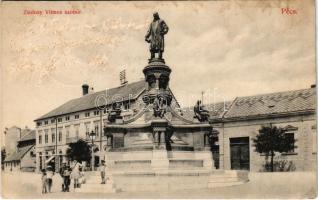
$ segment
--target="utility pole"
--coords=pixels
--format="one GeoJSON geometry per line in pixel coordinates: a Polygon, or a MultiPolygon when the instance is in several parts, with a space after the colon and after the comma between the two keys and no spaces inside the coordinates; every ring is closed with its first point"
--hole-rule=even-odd
{"type": "Polygon", "coordinates": [[[203,106],[203,98],[204,92],[202,90],[201,95],[201,103],[203,106]]]}
{"type": "Polygon", "coordinates": [[[58,158],[57,141],[58,140],[57,133],[57,127],[58,129],[57,124],[57,117],[55,117],[55,130],[56,128],[55,135],[55,164],[56,162],[55,167],[55,172],[58,172],[59,170],[60,163],[59,162],[60,160],[58,158]]]}
{"type": "Polygon", "coordinates": [[[99,110],[100,114],[100,152],[103,152],[102,142],[103,134],[102,136],[103,132],[103,129],[102,122],[103,124],[102,120],[102,116],[103,110],[99,110]]]}

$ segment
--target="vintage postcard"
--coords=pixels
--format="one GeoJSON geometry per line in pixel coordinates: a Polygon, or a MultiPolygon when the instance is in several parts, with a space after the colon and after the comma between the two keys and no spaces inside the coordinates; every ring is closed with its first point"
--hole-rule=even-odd
{"type": "Polygon", "coordinates": [[[226,0],[222,1],[26,1],[1,1],[0,27],[1,99],[0,119],[1,139],[1,198],[86,199],[98,198],[107,199],[241,199],[292,198],[301,199],[316,198],[317,141],[316,110],[316,44],[315,15],[316,5],[314,0],[293,0],[243,1],[226,0]]]}

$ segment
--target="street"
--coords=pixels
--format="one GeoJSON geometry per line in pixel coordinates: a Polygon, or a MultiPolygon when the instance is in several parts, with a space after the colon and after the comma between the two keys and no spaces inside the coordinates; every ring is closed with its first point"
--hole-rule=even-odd
{"type": "Polygon", "coordinates": [[[75,193],[72,186],[70,192],[68,193],[61,192],[61,184],[62,180],[58,173],[54,175],[52,193],[41,195],[41,175],[35,173],[21,172],[19,173],[2,173],[2,197],[5,198],[73,198],[77,199],[78,198],[298,198],[316,198],[316,180],[315,173],[309,172],[261,173],[249,173],[250,180],[248,183],[241,185],[228,187],[194,190],[162,191],[154,192],[122,192],[115,194],[80,193],[75,193]]]}

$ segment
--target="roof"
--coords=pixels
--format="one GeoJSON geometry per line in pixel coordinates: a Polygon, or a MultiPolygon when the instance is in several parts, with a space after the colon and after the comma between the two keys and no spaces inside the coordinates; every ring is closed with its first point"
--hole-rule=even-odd
{"type": "MultiPolygon", "coordinates": [[[[296,90],[258,95],[252,96],[238,97],[231,101],[217,103],[204,105],[204,109],[208,110],[210,114],[210,119],[213,121],[218,120],[228,119],[247,118],[245,117],[256,118],[262,116],[285,114],[311,112],[315,112],[316,106],[316,92],[315,88],[310,88],[308,89],[296,90]]],[[[188,108],[183,108],[183,116],[189,119],[192,119],[194,115],[193,107],[188,108]]]]}
{"type": "Polygon", "coordinates": [[[34,145],[29,145],[18,149],[18,151],[13,153],[12,154],[5,158],[5,162],[14,161],[21,160],[23,157],[34,145]]]}
{"type": "Polygon", "coordinates": [[[104,105],[109,105],[117,101],[120,99],[121,101],[132,100],[136,99],[146,88],[146,83],[143,79],[142,81],[135,82],[114,88],[109,89],[85,95],[79,98],[73,99],[60,106],[35,120],[35,121],[47,118],[53,117],[76,112],[96,108],[96,100],[104,105]]]}
{"type": "Polygon", "coordinates": [[[27,129],[26,131],[25,129],[25,132],[22,137],[19,141],[20,141],[35,140],[36,136],[35,130],[31,130],[27,129]]]}
{"type": "Polygon", "coordinates": [[[277,114],[284,114],[297,113],[302,112],[315,111],[316,107],[316,92],[315,88],[306,89],[290,91],[274,93],[253,96],[239,97],[235,99],[229,110],[225,113],[224,118],[236,118],[245,117],[270,115],[277,114]]]}

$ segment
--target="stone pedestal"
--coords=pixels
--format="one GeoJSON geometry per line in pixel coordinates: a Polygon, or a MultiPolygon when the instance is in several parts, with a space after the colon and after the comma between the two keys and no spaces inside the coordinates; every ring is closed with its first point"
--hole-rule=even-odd
{"type": "Polygon", "coordinates": [[[116,124],[122,124],[123,123],[123,119],[121,118],[116,118],[115,121],[116,124]]]}
{"type": "Polygon", "coordinates": [[[205,151],[199,151],[195,152],[195,158],[198,159],[202,159],[203,161],[203,167],[208,168],[206,169],[211,169],[215,170],[214,162],[212,156],[212,152],[207,150],[205,151]]]}
{"type": "Polygon", "coordinates": [[[157,169],[168,169],[169,165],[169,159],[168,161],[167,151],[165,149],[162,149],[158,150],[153,150],[153,156],[151,162],[151,164],[152,168],[156,170],[157,169]]]}

